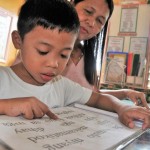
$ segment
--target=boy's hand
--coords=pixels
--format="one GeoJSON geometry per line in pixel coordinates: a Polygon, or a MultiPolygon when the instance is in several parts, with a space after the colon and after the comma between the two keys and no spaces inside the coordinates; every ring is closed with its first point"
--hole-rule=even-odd
{"type": "Polygon", "coordinates": [[[143,121],[142,130],[143,128],[143,130],[150,127],[150,110],[145,108],[146,107],[134,106],[123,106],[125,107],[121,108],[119,113],[118,113],[120,121],[124,124],[130,128],[134,128],[135,125],[134,120],[139,120],[143,121]]]}
{"type": "Polygon", "coordinates": [[[16,116],[23,115],[24,118],[29,119],[41,118],[42,117],[46,114],[48,116],[53,119],[57,119],[58,118],[55,114],[50,111],[47,105],[46,105],[42,102],[37,99],[38,98],[32,97],[25,97],[21,98],[17,98],[6,100],[5,99],[4,110],[4,114],[10,116],[16,116]]]}

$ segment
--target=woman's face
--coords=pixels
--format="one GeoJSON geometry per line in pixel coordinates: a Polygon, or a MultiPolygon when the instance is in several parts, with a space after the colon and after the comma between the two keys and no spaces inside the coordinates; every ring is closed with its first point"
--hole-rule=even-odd
{"type": "Polygon", "coordinates": [[[105,24],[109,16],[109,12],[108,4],[104,1],[106,0],[84,0],[80,2],[75,6],[75,7],[77,11],[79,17],[80,23],[80,29],[79,40],[87,40],[93,37],[99,33],[101,31],[105,24]]]}

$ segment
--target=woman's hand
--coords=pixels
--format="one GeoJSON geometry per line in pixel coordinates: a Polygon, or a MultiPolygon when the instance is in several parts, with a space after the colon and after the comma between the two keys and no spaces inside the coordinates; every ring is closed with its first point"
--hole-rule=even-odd
{"type": "Polygon", "coordinates": [[[142,92],[137,91],[129,89],[125,89],[125,94],[127,98],[134,102],[135,105],[140,106],[147,107],[145,108],[150,109],[146,101],[145,94],[142,92]]]}

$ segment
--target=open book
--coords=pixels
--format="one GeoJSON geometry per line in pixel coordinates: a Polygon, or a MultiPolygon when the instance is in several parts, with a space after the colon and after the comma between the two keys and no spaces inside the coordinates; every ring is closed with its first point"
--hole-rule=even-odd
{"type": "Polygon", "coordinates": [[[143,132],[140,127],[136,127],[133,129],[129,129],[119,122],[117,115],[114,113],[109,113],[106,111],[100,110],[77,104],[76,103],[75,107],[70,107],[56,108],[51,110],[58,115],[59,119],[55,120],[49,119],[46,115],[41,119],[28,120],[21,117],[9,117],[4,115],[0,116],[0,147],[4,147],[3,150],[94,150],[98,150],[96,149],[104,150],[108,149],[112,150],[117,148],[121,143],[126,142],[127,139],[132,139],[143,132]]]}

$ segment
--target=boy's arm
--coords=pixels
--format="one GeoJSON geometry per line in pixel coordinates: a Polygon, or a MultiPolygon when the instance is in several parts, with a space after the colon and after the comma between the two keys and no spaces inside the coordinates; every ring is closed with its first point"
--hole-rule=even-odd
{"type": "Polygon", "coordinates": [[[4,99],[0,99],[0,115],[4,115],[13,116],[13,117],[21,115],[25,118],[27,119],[40,118],[44,116],[45,114],[51,118],[53,119],[57,119],[57,116],[50,111],[47,105],[46,105],[37,99],[38,98],[32,97],[23,97],[21,98],[4,99]]]}
{"type": "Polygon", "coordinates": [[[135,126],[133,121],[137,119],[139,119],[143,120],[143,124],[142,128],[144,129],[150,127],[150,110],[145,108],[146,107],[134,106],[130,106],[126,105],[120,101],[115,97],[111,95],[95,93],[93,92],[89,100],[89,101],[85,104],[89,106],[98,108],[118,113],[119,118],[122,123],[131,128],[135,128],[133,127],[135,126]]]}

